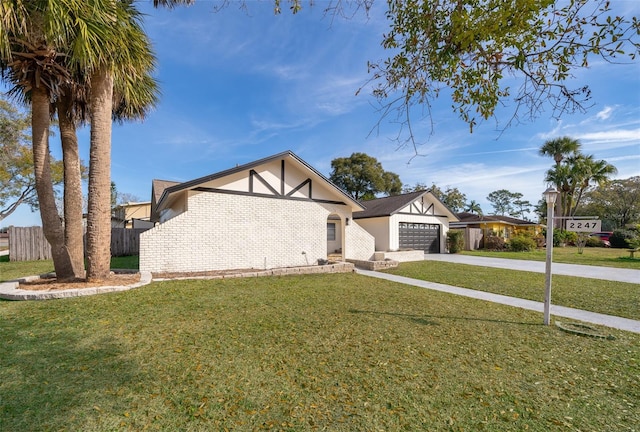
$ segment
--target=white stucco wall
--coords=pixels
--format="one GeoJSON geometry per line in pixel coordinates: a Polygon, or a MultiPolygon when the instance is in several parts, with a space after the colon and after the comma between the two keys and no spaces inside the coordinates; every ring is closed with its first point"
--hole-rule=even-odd
{"type": "MultiPolygon", "coordinates": [[[[189,197],[187,211],[141,234],[140,243],[140,270],[155,272],[184,272],[252,268],[261,269],[314,264],[320,258],[327,258],[326,224],[329,213],[339,214],[342,218],[351,217],[351,211],[347,206],[322,204],[314,202],[217,193],[199,193],[189,197]]],[[[355,244],[351,247],[345,247],[345,253],[362,256],[370,244],[369,256],[373,255],[373,238],[366,236],[356,228],[350,229],[353,223],[345,228],[345,244],[352,240],[355,244]]]]}

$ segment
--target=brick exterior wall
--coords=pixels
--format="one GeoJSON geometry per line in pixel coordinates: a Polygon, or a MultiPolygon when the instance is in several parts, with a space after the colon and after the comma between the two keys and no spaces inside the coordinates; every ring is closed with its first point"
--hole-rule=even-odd
{"type": "Polygon", "coordinates": [[[344,256],[345,260],[368,260],[372,259],[375,249],[375,238],[363,228],[355,221],[351,220],[349,225],[345,227],[345,251],[344,256]]]}
{"type": "MultiPolygon", "coordinates": [[[[143,233],[140,239],[140,270],[154,272],[187,272],[252,268],[263,269],[312,265],[319,259],[327,257],[327,218],[332,212],[340,215],[343,221],[347,217],[351,218],[351,211],[347,206],[329,205],[313,202],[218,193],[197,193],[189,197],[187,211],[143,233]]],[[[372,256],[374,247],[373,237],[353,222],[345,228],[346,258],[367,259],[372,256]]]]}

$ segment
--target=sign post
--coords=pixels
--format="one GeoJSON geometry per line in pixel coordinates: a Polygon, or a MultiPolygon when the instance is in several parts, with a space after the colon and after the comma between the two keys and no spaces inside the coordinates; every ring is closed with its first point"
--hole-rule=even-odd
{"type": "Polygon", "coordinates": [[[553,219],[568,219],[566,223],[566,230],[581,233],[591,233],[601,231],[601,221],[597,219],[587,219],[593,216],[579,217],[558,217],[554,218],[553,209],[553,204],[555,203],[558,192],[552,188],[548,188],[543,194],[547,204],[547,223],[546,254],[545,277],[544,323],[546,325],[550,325],[551,289],[551,271],[553,247],[553,219]]]}
{"type": "Polygon", "coordinates": [[[550,187],[543,193],[547,206],[547,218],[546,249],[545,282],[544,316],[544,325],[550,325],[551,290],[551,269],[553,245],[554,217],[554,206],[557,196],[560,193],[554,188],[550,187]]]}

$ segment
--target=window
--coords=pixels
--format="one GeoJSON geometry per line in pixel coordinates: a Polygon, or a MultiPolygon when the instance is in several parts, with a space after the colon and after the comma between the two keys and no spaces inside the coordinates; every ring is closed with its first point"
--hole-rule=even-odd
{"type": "Polygon", "coordinates": [[[336,239],[336,224],[334,223],[327,223],[327,241],[335,241],[336,239]]]}

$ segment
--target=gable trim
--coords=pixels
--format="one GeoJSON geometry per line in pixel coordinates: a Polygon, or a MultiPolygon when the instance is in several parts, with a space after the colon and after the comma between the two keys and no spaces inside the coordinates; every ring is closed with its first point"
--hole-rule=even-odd
{"type": "Polygon", "coordinates": [[[288,193],[286,195],[287,197],[291,197],[294,193],[298,191],[306,185],[308,185],[308,193],[309,199],[313,199],[312,194],[312,179],[308,178],[305,180],[293,189],[288,193]]]}
{"type": "MultiPolygon", "coordinates": [[[[256,178],[275,195],[281,195],[258,173],[254,170],[252,168],[249,172],[249,193],[253,193],[254,191],[253,185],[254,183],[253,181],[254,177],[256,178]]],[[[283,180],[281,180],[281,183],[283,183],[283,180]]],[[[284,187],[283,185],[282,188],[284,187]]]]}
{"type": "MultiPolygon", "coordinates": [[[[440,215],[433,213],[421,213],[420,215],[424,216],[440,218],[447,218],[447,216],[445,215],[440,215]]],[[[416,213],[404,212],[398,212],[391,215],[391,216],[396,215],[416,216],[417,215],[416,213]]],[[[387,217],[391,217],[389,216],[387,216],[387,217]]]]}
{"type": "Polygon", "coordinates": [[[283,199],[297,201],[303,201],[321,203],[328,204],[343,205],[347,206],[346,202],[321,199],[316,199],[301,197],[295,197],[288,195],[281,195],[277,193],[273,195],[269,194],[252,192],[236,191],[222,189],[202,187],[198,187],[191,190],[199,192],[216,193],[234,195],[250,196],[266,198],[283,199]]]}

